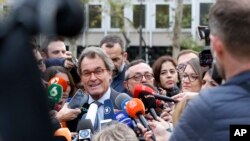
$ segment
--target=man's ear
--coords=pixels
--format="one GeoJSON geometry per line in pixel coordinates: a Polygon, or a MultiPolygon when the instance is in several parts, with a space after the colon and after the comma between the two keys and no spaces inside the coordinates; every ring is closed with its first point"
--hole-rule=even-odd
{"type": "Polygon", "coordinates": [[[43,59],[47,59],[48,58],[47,54],[43,51],[40,51],[40,53],[43,59]]]}
{"type": "Polygon", "coordinates": [[[224,46],[221,40],[218,36],[210,35],[211,47],[211,52],[212,52],[214,57],[221,57],[222,54],[223,56],[223,52],[224,46]]]}
{"type": "Polygon", "coordinates": [[[129,89],[128,82],[126,81],[124,81],[123,83],[124,89],[125,87],[128,91],[129,89]]]}
{"type": "Polygon", "coordinates": [[[128,57],[127,52],[123,52],[123,57],[126,61],[127,59],[127,55],[128,57]]]}

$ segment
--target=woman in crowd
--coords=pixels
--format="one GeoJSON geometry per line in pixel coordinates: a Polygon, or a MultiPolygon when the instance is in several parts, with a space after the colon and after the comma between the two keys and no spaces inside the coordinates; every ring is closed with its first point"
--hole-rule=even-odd
{"type": "Polygon", "coordinates": [[[211,74],[212,74],[212,70],[210,68],[209,70],[205,72],[203,77],[202,84],[202,90],[204,88],[208,88],[218,86],[219,85],[216,81],[212,79],[211,74]]]}
{"type": "Polygon", "coordinates": [[[74,94],[75,89],[75,85],[73,79],[71,75],[64,67],[58,66],[54,66],[47,68],[47,70],[45,72],[43,77],[46,82],[49,82],[51,78],[56,77],[54,76],[60,77],[66,81],[68,85],[66,90],[64,91],[63,92],[62,97],[59,103],[57,104],[56,105],[55,110],[59,111],[62,107],[63,105],[70,96],[71,98],[74,94]]]}
{"type": "Polygon", "coordinates": [[[176,62],[172,57],[168,56],[162,56],[155,61],[152,68],[153,68],[153,70],[155,81],[156,86],[161,93],[165,93],[161,91],[163,90],[161,89],[165,90],[166,96],[173,96],[179,93],[179,87],[177,86],[178,80],[178,74],[176,68],[176,62]]]}
{"type": "Polygon", "coordinates": [[[184,92],[194,92],[198,93],[201,89],[202,83],[202,75],[203,73],[200,66],[199,61],[198,59],[192,59],[188,61],[184,70],[180,75],[182,87],[181,85],[181,91],[184,92]]]}

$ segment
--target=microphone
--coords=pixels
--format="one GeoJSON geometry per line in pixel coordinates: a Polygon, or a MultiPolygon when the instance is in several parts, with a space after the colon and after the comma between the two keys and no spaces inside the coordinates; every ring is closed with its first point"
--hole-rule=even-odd
{"type": "MultiPolygon", "coordinates": [[[[145,108],[143,103],[140,99],[136,98],[133,98],[129,101],[128,102],[126,106],[126,110],[129,116],[135,119],[135,118],[139,118],[140,121],[145,128],[147,128],[147,131],[151,130],[151,129],[143,115],[145,114],[145,108]]],[[[152,139],[155,141],[156,140],[154,135],[152,135],[152,139]]]]}
{"type": "Polygon", "coordinates": [[[145,91],[142,91],[139,96],[139,97],[142,101],[145,106],[148,110],[148,111],[152,116],[154,119],[155,120],[157,120],[157,115],[155,110],[156,106],[156,101],[154,96],[144,92],[145,91]]]}
{"type": "Polygon", "coordinates": [[[112,101],[110,99],[106,99],[104,102],[104,120],[109,119],[115,120],[114,107],[112,101]]]}
{"type": "Polygon", "coordinates": [[[71,141],[71,134],[68,128],[59,128],[59,129],[55,131],[54,135],[55,137],[59,137],[60,139],[64,138],[62,139],[66,139],[66,141],[71,141]]]}
{"type": "Polygon", "coordinates": [[[84,13],[80,3],[79,0],[52,0],[54,1],[48,0],[42,0],[38,5],[38,20],[40,31],[46,34],[50,35],[54,35],[54,34],[71,37],[77,35],[82,31],[84,23],[84,13]],[[46,7],[46,10],[44,10],[44,7],[46,7]]]}
{"type": "Polygon", "coordinates": [[[58,84],[52,83],[54,84],[51,84],[48,88],[48,96],[49,100],[53,103],[53,106],[56,102],[57,104],[61,99],[62,95],[63,91],[62,93],[63,89],[62,86],[58,84]]]}
{"type": "Polygon", "coordinates": [[[90,141],[92,140],[92,136],[94,132],[94,130],[90,119],[83,119],[85,120],[80,120],[77,127],[78,137],[78,141],[90,141]]]}
{"type": "Polygon", "coordinates": [[[135,86],[134,91],[134,97],[138,98],[141,93],[143,92],[147,94],[152,95],[157,99],[163,100],[164,101],[173,102],[177,103],[178,101],[172,98],[167,96],[163,96],[158,94],[151,88],[147,86],[140,84],[139,84],[135,86]]]}
{"type": "Polygon", "coordinates": [[[98,112],[98,108],[97,104],[93,103],[90,105],[90,106],[86,115],[86,118],[84,119],[90,119],[92,124],[93,127],[95,124],[96,116],[97,110],[98,112]]]}
{"type": "Polygon", "coordinates": [[[52,84],[57,84],[62,86],[64,92],[67,90],[68,84],[66,80],[61,77],[56,76],[56,77],[51,78],[48,83],[48,87],[49,86],[52,84]]]}
{"type": "Polygon", "coordinates": [[[78,89],[74,96],[70,99],[68,106],[69,108],[73,109],[77,108],[81,108],[88,100],[88,95],[84,93],[81,89],[78,89]]]}
{"type": "Polygon", "coordinates": [[[128,117],[127,113],[123,112],[124,111],[120,111],[116,113],[115,116],[115,120],[119,121],[120,123],[124,123],[125,124],[129,127],[133,129],[136,125],[135,126],[133,120],[129,117],[128,117]]]}
{"type": "Polygon", "coordinates": [[[122,93],[118,95],[115,100],[115,103],[118,108],[124,111],[124,113],[126,113],[127,115],[126,109],[126,105],[128,101],[132,99],[130,96],[125,93],[122,93]]]}

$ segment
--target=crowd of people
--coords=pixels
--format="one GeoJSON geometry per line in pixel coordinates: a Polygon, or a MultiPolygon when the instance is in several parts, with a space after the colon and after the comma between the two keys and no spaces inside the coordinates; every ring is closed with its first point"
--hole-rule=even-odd
{"type": "Polygon", "coordinates": [[[250,4],[247,0],[217,0],[210,12],[209,22],[211,45],[211,50],[214,60],[214,64],[223,80],[223,83],[217,81],[212,78],[212,68],[200,66],[199,56],[199,52],[191,50],[182,50],[176,59],[168,55],[160,56],[151,66],[142,59],[130,61],[126,60],[128,56],[122,38],[116,35],[106,35],[100,42],[99,47],[86,47],[78,58],[78,64],[74,63],[72,53],[67,51],[63,38],[59,37],[49,37],[40,48],[33,42],[33,53],[37,60],[37,65],[41,73],[41,82],[48,90],[50,78],[59,77],[64,79],[67,83],[68,87],[64,90],[60,101],[51,107],[51,118],[59,121],[62,127],[66,127],[73,133],[78,131],[77,127],[80,121],[88,118],[89,109],[93,104],[97,104],[97,110],[96,119],[97,125],[93,125],[94,135],[92,139],[95,141],[129,141],[144,140],[148,141],[155,140],[159,141],[204,140],[229,140],[229,125],[234,124],[248,124],[250,121],[250,116],[248,111],[250,95],[245,87],[248,87],[250,74],[249,53],[250,52],[248,35],[250,34],[249,30],[250,4]],[[116,105],[118,96],[124,94],[130,99],[137,98],[151,98],[149,103],[145,103],[145,112],[137,113],[138,118],[132,119],[133,127],[129,126],[124,122],[111,122],[104,127],[99,122],[104,119],[105,106],[104,105],[105,101],[109,99],[113,104],[115,113],[124,111],[124,107],[116,105]],[[69,108],[68,103],[78,89],[82,89],[89,99],[79,108],[69,108]],[[155,94],[175,100],[176,102],[160,99],[148,94],[139,97],[135,93],[138,85],[141,85],[152,88],[155,94]],[[144,125],[138,114],[142,114],[148,127],[144,125]],[[157,116],[155,119],[151,109],[155,110],[157,116]]]}

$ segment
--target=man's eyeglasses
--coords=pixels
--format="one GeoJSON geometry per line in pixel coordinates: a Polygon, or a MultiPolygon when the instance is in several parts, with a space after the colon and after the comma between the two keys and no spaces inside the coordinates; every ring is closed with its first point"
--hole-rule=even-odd
{"type": "Polygon", "coordinates": [[[180,63],[182,64],[179,64],[176,68],[179,73],[185,72],[184,71],[186,67],[186,64],[180,63]]]}
{"type": "Polygon", "coordinates": [[[81,75],[87,79],[89,79],[93,72],[95,76],[98,77],[98,78],[103,76],[105,70],[108,70],[106,69],[99,68],[93,71],[87,71],[87,70],[82,72],[82,74],[81,75]]]}
{"type": "Polygon", "coordinates": [[[184,73],[180,75],[181,80],[186,80],[188,78],[189,81],[192,82],[193,82],[198,79],[198,75],[194,74],[190,74],[184,73]]]}
{"type": "Polygon", "coordinates": [[[153,74],[149,73],[144,73],[146,74],[141,75],[143,74],[135,74],[134,76],[127,78],[127,80],[132,79],[139,82],[140,81],[142,81],[143,75],[146,80],[150,80],[154,77],[153,74]]]}

